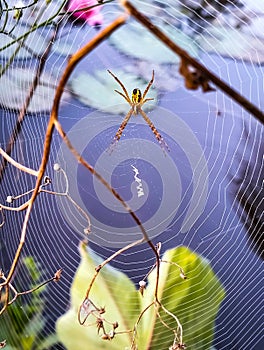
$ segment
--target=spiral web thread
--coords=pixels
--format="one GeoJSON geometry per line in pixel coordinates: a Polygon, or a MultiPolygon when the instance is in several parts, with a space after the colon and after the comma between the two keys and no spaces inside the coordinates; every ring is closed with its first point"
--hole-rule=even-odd
{"type": "MultiPolygon", "coordinates": [[[[176,75],[171,92],[164,88],[159,102],[161,106],[167,106],[183,120],[197,137],[207,162],[208,178],[207,201],[200,216],[186,233],[179,232],[186,213],[181,202],[189,204],[193,185],[189,159],[186,153],[194,151],[192,145],[180,150],[164,119],[163,128],[172,145],[171,168],[176,167],[182,182],[182,196],[179,200],[179,211],[166,213],[171,218],[161,236],[163,247],[186,245],[209,259],[214,270],[224,285],[226,296],[217,323],[214,345],[216,349],[243,348],[260,349],[263,344],[263,276],[261,256],[261,243],[263,228],[263,132],[261,124],[221,93],[204,94],[185,90],[181,78],[176,75]],[[176,158],[176,152],[185,153],[184,157],[176,158]]],[[[213,9],[208,6],[201,14],[193,1],[181,1],[187,17],[179,16],[169,1],[146,2],[142,11],[154,20],[162,18],[171,27],[177,27],[192,34],[197,40],[200,58],[203,63],[262,109],[262,72],[263,54],[261,50],[262,38],[257,26],[263,19],[263,4],[247,2],[226,2],[224,15],[220,15],[221,2],[215,1],[213,9]],[[222,42],[216,34],[212,33],[213,43],[209,40],[209,32],[217,21],[224,24],[225,31],[231,30],[241,25],[242,30],[234,39],[234,47],[245,35],[253,39],[247,43],[246,51],[233,52],[226,58],[217,51],[222,42]],[[212,55],[206,55],[205,45],[212,55]]],[[[47,279],[61,266],[64,270],[64,277],[59,284],[49,286],[49,293],[44,295],[48,312],[46,325],[43,332],[45,338],[52,334],[56,317],[65,311],[69,302],[67,292],[79,262],[79,255],[76,247],[80,239],[84,238],[83,227],[84,217],[71,202],[44,193],[39,195],[28,229],[28,237],[22,256],[33,256],[38,263],[43,279],[47,279]]],[[[21,130],[12,150],[12,157],[31,168],[37,169],[42,155],[45,130],[48,117],[47,109],[35,112],[33,108],[32,113],[26,116],[21,130]]],[[[150,161],[147,153],[142,153],[133,140],[128,143],[124,139],[113,158],[120,172],[111,174],[113,182],[120,174],[127,177],[126,170],[132,165],[139,167],[146,195],[155,194],[155,181],[146,175],[150,161]],[[119,165],[120,152],[124,158],[119,165]]],[[[6,273],[16,250],[23,220],[23,213],[5,212],[5,223],[1,229],[1,268],[6,273]]],[[[131,68],[139,70],[141,75],[147,80],[146,65],[142,61],[135,68],[129,57],[114,55],[111,61],[99,47],[86,59],[82,69],[91,72],[95,69],[106,70],[113,67],[124,69],[128,75],[131,68]]],[[[125,252],[116,262],[118,268],[132,277],[134,281],[140,280],[148,267],[153,265],[153,257],[144,245],[139,252],[134,250],[125,252]]],[[[1,203],[5,203],[7,196],[16,196],[35,187],[35,179],[8,164],[1,182],[1,203]]],[[[59,25],[56,42],[68,40],[68,51],[80,48],[80,33],[85,31],[88,40],[95,34],[95,30],[86,24],[76,24],[76,20],[67,21],[66,17],[59,25]]],[[[60,111],[60,122],[72,131],[73,141],[78,142],[78,135],[73,127],[82,118],[92,111],[74,98],[67,97],[60,111]]],[[[68,56],[51,49],[46,66],[44,84],[52,89],[46,91],[45,100],[52,101],[54,97],[52,87],[57,84],[68,56]]],[[[11,91],[7,92],[5,104],[1,110],[1,148],[6,149],[17,118],[17,113],[10,110],[8,105],[14,108],[11,91]]],[[[60,148],[60,138],[55,134],[47,174],[52,179],[56,179],[61,193],[66,188],[65,178],[53,171],[53,164],[63,160],[64,154],[60,148]]],[[[25,75],[36,69],[38,60],[28,51],[30,56],[25,60],[15,60],[4,75],[10,77],[15,74],[19,86],[18,68],[27,68],[25,75]]],[[[104,26],[122,11],[113,2],[104,6],[104,26]]],[[[30,285],[31,281],[24,265],[20,263],[16,278],[21,287],[30,285]]],[[[103,249],[98,249],[95,238],[94,245],[104,257],[111,255],[114,241],[108,234],[103,249]]],[[[153,218],[153,207],[147,204],[148,196],[145,200],[146,219],[150,220],[150,230],[159,225],[153,218]]],[[[103,152],[108,147],[99,133],[92,138],[93,146],[103,152]]],[[[33,40],[42,40],[36,33],[49,39],[53,34],[52,26],[31,34],[33,40]]],[[[105,123],[99,118],[99,124],[106,140],[111,140],[115,133],[115,128],[105,128],[105,123]]],[[[89,194],[90,188],[81,183],[79,190],[83,195],[97,196],[96,189],[89,194]]],[[[116,180],[116,188],[129,200],[130,187],[119,186],[116,180]]],[[[140,122],[136,120],[127,128],[133,137],[140,122]]],[[[61,165],[70,179],[73,165],[68,163],[61,165]]],[[[86,154],[90,162],[95,165],[100,155],[95,151],[94,155],[86,154]]],[[[156,67],[157,75],[156,81],[169,66],[156,67]]],[[[105,115],[117,128],[122,117],[115,118],[105,115]]],[[[4,49],[0,52],[2,63],[11,57],[4,49]]],[[[164,179],[161,172],[159,180],[162,186],[175,186],[164,179]]],[[[32,25],[32,17],[23,17],[22,26],[32,25]]],[[[84,202],[84,207],[92,217],[98,214],[84,202]]],[[[105,174],[109,171],[108,165],[101,163],[97,165],[105,174]]],[[[155,114],[155,108],[151,115],[156,125],[161,117],[155,114]]],[[[47,45],[48,40],[40,45],[40,58],[45,54],[42,46],[47,45]]],[[[17,99],[23,102],[24,96],[22,87],[17,99]]],[[[84,129],[78,129],[79,133],[89,133],[89,125],[84,129]]],[[[94,233],[100,232],[100,216],[94,233]]],[[[9,14],[8,30],[14,23],[9,14]]],[[[155,143],[150,134],[148,140],[143,142],[155,143]]],[[[75,196],[71,191],[72,179],[69,184],[69,194],[75,196]]],[[[22,204],[26,197],[18,200],[16,204],[22,204]]],[[[157,174],[161,170],[153,163],[157,174]]],[[[125,221],[122,228],[125,236],[126,225],[125,221]]],[[[78,176],[82,179],[83,173],[79,172],[78,176]]],[[[40,343],[42,335],[35,341],[40,343]]],[[[44,96],[44,91],[40,90],[39,94],[44,96]]],[[[121,233],[120,242],[124,239],[121,233]]]]}

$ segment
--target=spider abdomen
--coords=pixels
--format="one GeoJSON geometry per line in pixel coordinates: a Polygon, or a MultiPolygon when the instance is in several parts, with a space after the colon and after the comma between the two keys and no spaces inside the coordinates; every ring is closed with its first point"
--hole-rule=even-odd
{"type": "Polygon", "coordinates": [[[133,88],[132,95],[132,102],[135,103],[140,103],[142,98],[141,90],[137,88],[135,88],[134,90],[133,88]]]}

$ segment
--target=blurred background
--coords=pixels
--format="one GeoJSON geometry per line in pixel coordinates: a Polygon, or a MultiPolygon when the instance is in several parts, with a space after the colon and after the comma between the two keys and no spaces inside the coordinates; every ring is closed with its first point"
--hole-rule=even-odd
{"type": "MultiPolygon", "coordinates": [[[[200,90],[187,90],[179,73],[179,59],[134,19],[130,18],[125,24],[78,64],[65,88],[59,112],[60,122],[74,145],[82,155],[117,191],[137,214],[154,243],[162,241],[162,251],[178,246],[188,247],[208,260],[226,292],[216,320],[213,345],[215,349],[249,349],[260,350],[264,348],[263,320],[264,303],[263,292],[263,173],[263,125],[219,90],[204,93],[200,90]],[[109,147],[130,106],[114,90],[122,89],[107,71],[109,68],[124,84],[129,94],[135,88],[145,89],[154,69],[155,79],[147,97],[152,98],[143,108],[171,150],[163,151],[151,130],[141,116],[132,116],[113,152],[109,153],[109,147]],[[141,184],[140,194],[135,179],[135,173],[141,184]]],[[[1,123],[0,140],[1,147],[22,164],[37,170],[41,160],[46,128],[55,91],[69,57],[124,11],[117,1],[106,1],[92,9],[70,14],[65,11],[77,9],[78,1],[1,1],[0,61],[1,65],[0,82],[1,123]],[[22,109],[32,83],[42,64],[40,80],[25,114],[22,109]]],[[[15,304],[17,309],[0,318],[0,339],[9,339],[10,349],[38,349],[43,348],[64,349],[63,344],[56,341],[55,326],[57,319],[70,308],[69,290],[80,260],[78,249],[79,242],[86,238],[87,216],[81,212],[65,197],[42,193],[38,197],[31,216],[23,256],[14,277],[20,289],[26,289],[36,282],[49,278],[59,268],[64,268],[60,283],[47,285],[43,291],[20,299],[15,304]],[[22,337],[32,340],[21,345],[22,337]]],[[[132,3],[182,48],[262,110],[263,106],[263,38],[264,1],[207,1],[145,0],[132,3]]],[[[69,195],[91,219],[90,247],[104,259],[123,245],[140,238],[140,231],[113,196],[75,160],[55,132],[46,175],[52,180],[51,190],[62,193],[67,189],[69,195]],[[54,172],[53,165],[59,163],[64,172],[54,172]]],[[[19,241],[25,212],[1,211],[3,225],[0,229],[0,268],[7,275],[19,241]]],[[[29,193],[7,204],[7,196],[17,196],[34,188],[35,181],[33,177],[19,171],[1,158],[0,181],[0,204],[18,206],[29,198],[29,193]]],[[[143,244],[128,251],[113,261],[112,265],[129,276],[136,284],[146,274],[153,263],[153,254],[147,245],[143,244]]],[[[96,1],[82,1],[83,7],[95,5],[96,1]]]]}

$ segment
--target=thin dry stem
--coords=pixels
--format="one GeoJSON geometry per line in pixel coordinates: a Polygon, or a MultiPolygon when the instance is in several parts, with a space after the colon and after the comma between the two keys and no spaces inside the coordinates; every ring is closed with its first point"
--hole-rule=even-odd
{"type": "MultiPolygon", "coordinates": [[[[10,282],[9,284],[5,286],[6,294],[5,299],[5,303],[1,310],[0,311],[0,315],[3,313],[8,306],[15,302],[16,299],[20,296],[32,293],[39,289],[45,285],[53,281],[58,281],[60,277],[62,270],[63,269],[59,269],[54,275],[53,277],[43,282],[35,287],[30,289],[26,291],[21,292],[17,292],[13,285],[10,282]],[[10,300],[9,301],[10,288],[14,294],[13,298],[10,300]]],[[[1,280],[2,278],[5,282],[6,280],[5,275],[1,274],[1,280]]]]}
{"type": "Polygon", "coordinates": [[[50,118],[47,126],[45,139],[42,160],[39,169],[34,191],[28,203],[27,209],[24,220],[19,244],[8,275],[5,282],[0,285],[0,287],[9,283],[14,273],[25,241],[27,227],[33,204],[38,194],[42,179],[44,175],[49,158],[50,151],[55,122],[58,118],[58,111],[61,97],[66,83],[75,67],[79,62],[83,58],[109,36],[126,21],[126,16],[120,16],[112,23],[101,31],[90,41],[82,48],[73,55],[71,57],[59,83],[55,96],[50,118]]]}
{"type": "Polygon", "coordinates": [[[83,320],[81,320],[81,309],[84,302],[89,299],[89,295],[93,285],[99,273],[103,267],[116,257],[124,252],[129,249],[135,246],[144,242],[146,240],[143,238],[139,240],[131,243],[124,247],[119,250],[106,259],[99,265],[95,268],[95,272],[93,277],[92,280],[91,280],[86,292],[84,301],[80,306],[78,312],[78,320],[81,325],[83,325],[85,322],[87,318],[87,317],[83,320]]]}
{"type": "Polygon", "coordinates": [[[192,57],[184,50],[177,45],[145,16],[140,12],[129,1],[125,0],[120,0],[121,4],[123,5],[130,15],[134,17],[142,24],[152,33],[168,47],[184,61],[193,67],[197,69],[198,72],[202,72],[204,79],[210,80],[213,83],[226,94],[228,95],[250,113],[257,118],[260,122],[264,124],[264,113],[258,108],[243,96],[222,80],[210,71],[207,68],[192,57]]]}
{"type": "MultiPolygon", "coordinates": [[[[28,107],[39,84],[41,75],[45,66],[47,59],[57,35],[58,28],[55,28],[52,35],[49,40],[48,44],[43,54],[39,59],[38,65],[35,76],[30,86],[29,91],[22,107],[19,112],[15,125],[9,139],[6,150],[6,154],[9,156],[11,155],[14,145],[21,130],[22,126],[28,107]]],[[[0,171],[0,181],[2,180],[7,162],[10,162],[6,156],[5,161],[1,164],[0,171]]],[[[38,176],[38,172],[34,172],[36,173],[30,175],[38,176]]],[[[22,40],[23,45],[24,40],[22,40]]],[[[21,169],[19,170],[26,171],[21,169]]]]}
{"type": "MultiPolygon", "coordinates": [[[[12,207],[4,205],[0,203],[0,209],[3,213],[3,209],[9,211],[21,211],[26,209],[29,204],[30,200],[30,199],[18,207],[12,207]]],[[[20,198],[33,192],[35,190],[33,189],[30,190],[25,192],[19,195],[15,196],[16,197],[10,196],[12,197],[12,201],[14,201],[20,198]]],[[[43,187],[48,185],[48,183],[45,183],[40,186],[39,192],[48,192],[49,194],[49,191],[43,190],[43,187]]],[[[1,224],[0,226],[1,228],[1,224]]]]}
{"type": "Polygon", "coordinates": [[[41,188],[40,192],[43,192],[52,195],[66,197],[76,208],[86,219],[88,223],[88,225],[85,230],[85,233],[90,233],[91,229],[91,221],[89,216],[74,200],[70,195],[69,192],[69,184],[66,172],[61,168],[60,167],[59,172],[62,172],[63,175],[65,180],[66,186],[66,188],[64,192],[58,192],[49,190],[45,190],[41,188]]]}
{"type": "Polygon", "coordinates": [[[133,349],[135,345],[135,340],[137,331],[137,327],[142,318],[145,313],[151,306],[155,305],[155,301],[154,301],[148,305],[148,306],[144,308],[139,315],[137,320],[134,326],[133,337],[131,345],[132,350],[133,349]]]}
{"type": "Polygon", "coordinates": [[[182,267],[178,264],[176,262],[170,261],[165,260],[161,259],[161,262],[169,264],[175,266],[179,269],[180,273],[180,275],[183,279],[187,279],[187,276],[186,276],[184,271],[182,267]]]}
{"type": "Polygon", "coordinates": [[[17,162],[12,158],[10,157],[8,153],[6,153],[0,146],[0,153],[4,158],[8,162],[14,166],[18,169],[24,172],[34,176],[37,177],[38,175],[38,171],[31,169],[17,162]]]}
{"type": "Polygon", "coordinates": [[[2,219],[0,225],[0,229],[5,223],[5,216],[4,212],[1,207],[0,205],[0,209],[1,217],[2,219]]]}
{"type": "MultiPolygon", "coordinates": [[[[183,331],[182,326],[179,320],[176,315],[175,315],[165,308],[163,304],[161,303],[159,303],[159,305],[163,310],[165,313],[169,315],[176,321],[180,335],[179,338],[179,342],[182,343],[182,337],[183,331]]],[[[170,327],[168,326],[166,327],[170,329],[170,327]]]]}
{"type": "Polygon", "coordinates": [[[158,296],[159,274],[159,268],[160,266],[159,255],[153,243],[149,238],[147,233],[140,220],[134,212],[122,198],[100,174],[86,161],[81,156],[73,146],[70,141],[66,134],[62,128],[61,124],[56,120],[54,123],[56,128],[66,144],[69,149],[78,161],[88,169],[118,200],[132,217],[140,228],[144,239],[148,244],[155,254],[157,267],[157,276],[155,292],[155,297],[158,301],[158,296]]]}
{"type": "Polygon", "coordinates": [[[22,211],[26,209],[28,207],[30,200],[28,200],[28,201],[24,203],[18,207],[12,207],[6,206],[2,204],[0,204],[0,208],[2,211],[2,209],[10,211],[22,211]]]}

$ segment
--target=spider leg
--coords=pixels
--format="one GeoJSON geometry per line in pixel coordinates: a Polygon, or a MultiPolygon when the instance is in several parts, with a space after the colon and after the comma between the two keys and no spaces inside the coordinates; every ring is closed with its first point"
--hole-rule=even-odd
{"type": "MultiPolygon", "coordinates": [[[[131,105],[132,104],[130,98],[126,89],[122,82],[109,70],[107,70],[109,74],[111,74],[116,81],[118,82],[122,89],[124,93],[124,95],[121,93],[120,92],[121,96],[125,97],[124,96],[125,94],[127,102],[131,105]]],[[[117,91],[119,93],[116,89],[115,91],[117,91]]]]}
{"type": "Polygon", "coordinates": [[[124,130],[130,118],[133,113],[133,109],[131,108],[124,119],[117,132],[111,144],[110,149],[110,153],[112,153],[114,147],[121,137],[124,130]]]}
{"type": "Polygon", "coordinates": [[[143,101],[148,92],[154,81],[154,69],[152,72],[152,77],[147,86],[143,94],[142,99],[143,101]]]}
{"type": "Polygon", "coordinates": [[[150,119],[146,114],[140,107],[138,110],[139,112],[147,123],[151,129],[156,138],[160,145],[164,152],[166,148],[167,151],[171,151],[170,150],[167,144],[164,140],[160,133],[158,131],[155,127],[151,120],[150,119]]]}
{"type": "Polygon", "coordinates": [[[148,101],[151,101],[155,99],[153,98],[146,98],[148,99],[144,99],[142,103],[142,105],[148,101]]]}
{"type": "Polygon", "coordinates": [[[113,90],[122,96],[129,104],[131,104],[130,100],[128,100],[126,96],[124,94],[117,90],[113,90]]]}

